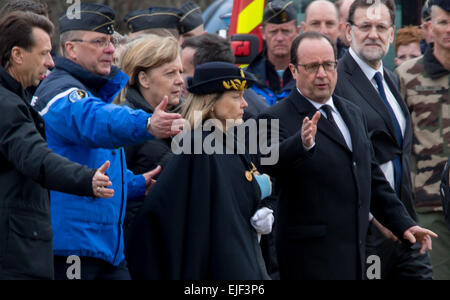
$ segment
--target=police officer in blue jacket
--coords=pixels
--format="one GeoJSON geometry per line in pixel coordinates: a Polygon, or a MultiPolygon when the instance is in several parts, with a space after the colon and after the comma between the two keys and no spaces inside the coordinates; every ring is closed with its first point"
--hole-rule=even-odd
{"type": "Polygon", "coordinates": [[[68,266],[66,262],[69,255],[76,255],[81,258],[81,279],[128,279],[129,275],[124,258],[123,223],[125,212],[126,201],[138,197],[144,197],[153,182],[151,177],[159,172],[159,168],[141,175],[135,175],[127,169],[123,146],[141,143],[153,137],[165,138],[180,132],[182,120],[180,115],[163,112],[168,100],[163,100],[152,115],[140,110],[134,110],[111,103],[128,81],[128,76],[112,65],[114,52],[113,27],[115,12],[110,8],[103,5],[82,2],[80,11],[68,11],[59,18],[60,32],[60,46],[63,56],[55,58],[55,69],[41,84],[33,97],[32,105],[44,117],[48,144],[54,151],[74,161],[96,169],[106,160],[112,162],[107,174],[113,183],[114,197],[109,199],[76,196],[54,191],[50,193],[52,222],[54,230],[55,279],[66,279],[68,266]]]}

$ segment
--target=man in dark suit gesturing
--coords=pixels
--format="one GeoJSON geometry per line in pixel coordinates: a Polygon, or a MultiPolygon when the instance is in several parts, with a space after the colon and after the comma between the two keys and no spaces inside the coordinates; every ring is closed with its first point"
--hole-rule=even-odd
{"type": "MultiPolygon", "coordinates": [[[[375,3],[369,3],[365,0],[356,0],[351,6],[346,30],[347,38],[351,43],[350,49],[338,63],[338,78],[335,94],[350,100],[360,108],[366,118],[369,135],[374,149],[375,157],[386,178],[406,208],[411,218],[417,219],[414,209],[409,162],[412,146],[412,130],[410,114],[407,107],[394,83],[394,75],[384,67],[382,60],[394,38],[395,22],[395,8],[393,0],[381,0],[375,3]]],[[[432,279],[432,273],[430,261],[427,254],[419,254],[420,244],[412,245],[408,243],[396,243],[396,237],[377,220],[373,219],[370,224],[367,240],[367,256],[378,255],[381,259],[381,279],[432,279]]]]}
{"type": "MultiPolygon", "coordinates": [[[[419,241],[422,245],[422,251],[431,247],[431,237],[437,237],[434,233],[416,225],[386,180],[374,158],[364,116],[357,106],[344,99],[333,94],[337,79],[336,63],[336,48],[329,38],[319,33],[310,32],[297,37],[292,44],[290,69],[296,82],[296,87],[287,98],[260,115],[260,119],[278,119],[280,143],[272,146],[274,151],[279,150],[279,161],[273,166],[262,166],[265,171],[275,176],[280,192],[276,229],[277,247],[281,279],[363,279],[365,255],[365,242],[370,211],[380,220],[389,226],[396,235],[412,242],[419,241]]],[[[268,136],[274,131],[271,127],[267,132],[268,136]]]]}

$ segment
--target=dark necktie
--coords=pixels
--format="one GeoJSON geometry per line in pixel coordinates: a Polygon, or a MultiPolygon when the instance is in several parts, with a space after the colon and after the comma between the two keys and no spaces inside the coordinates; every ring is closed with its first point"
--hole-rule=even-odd
{"type": "Polygon", "coordinates": [[[346,141],[340,129],[336,123],[333,117],[332,113],[332,109],[330,105],[326,105],[326,104],[320,107],[326,114],[326,118],[337,131],[340,135],[340,136],[345,143],[347,146],[346,141]]]}
{"type": "MultiPolygon", "coordinates": [[[[402,146],[402,139],[403,141],[401,129],[393,110],[387,99],[384,88],[382,76],[380,72],[377,72],[374,77],[378,87],[378,91],[380,96],[384,103],[391,117],[395,129],[396,139],[401,148],[402,146]]],[[[396,156],[393,160],[394,169],[395,185],[395,191],[400,199],[401,176],[402,172],[401,156],[396,156]]]]}

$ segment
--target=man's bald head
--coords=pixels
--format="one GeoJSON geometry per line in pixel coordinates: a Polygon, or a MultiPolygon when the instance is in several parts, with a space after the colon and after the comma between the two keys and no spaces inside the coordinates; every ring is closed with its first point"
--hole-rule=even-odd
{"type": "MultiPolygon", "coordinates": [[[[320,9],[325,8],[327,12],[329,8],[333,10],[337,18],[339,19],[339,11],[336,5],[330,1],[326,0],[315,0],[311,2],[310,2],[306,8],[305,11],[305,22],[308,18],[308,17],[312,11],[317,12],[315,11],[320,11],[320,9]]],[[[322,11],[323,14],[326,11],[322,11]]]]}
{"type": "Polygon", "coordinates": [[[303,32],[310,32],[312,31],[319,32],[329,37],[335,44],[340,33],[341,27],[339,16],[339,12],[336,6],[332,2],[325,0],[316,0],[309,4],[305,11],[305,19],[302,23],[302,28],[303,32]]]}

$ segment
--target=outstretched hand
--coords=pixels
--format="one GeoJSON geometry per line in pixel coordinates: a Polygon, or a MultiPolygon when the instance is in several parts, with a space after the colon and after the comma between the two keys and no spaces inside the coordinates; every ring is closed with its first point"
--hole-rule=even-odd
{"type": "Polygon", "coordinates": [[[163,100],[161,102],[155,109],[150,119],[150,126],[147,128],[151,135],[158,138],[167,138],[176,135],[181,132],[183,128],[184,122],[180,114],[176,113],[171,113],[165,112],[168,102],[168,97],[164,96],[163,100]]]}
{"type": "Polygon", "coordinates": [[[106,161],[95,173],[92,180],[92,186],[95,197],[102,198],[109,198],[114,196],[114,190],[106,187],[111,186],[112,186],[112,182],[110,181],[108,176],[105,174],[110,165],[110,161],[106,161]]]}
{"type": "Polygon", "coordinates": [[[307,117],[304,118],[301,130],[301,136],[303,145],[307,148],[311,147],[314,143],[317,130],[317,124],[319,119],[320,119],[321,114],[318,110],[313,116],[311,120],[307,117]]]}
{"type": "Polygon", "coordinates": [[[161,167],[159,164],[155,169],[152,170],[142,174],[144,176],[146,183],[146,191],[145,195],[147,196],[150,190],[156,182],[155,178],[154,180],[153,178],[160,173],[162,168],[161,167]]]}
{"type": "Polygon", "coordinates": [[[412,243],[418,242],[422,244],[420,251],[421,254],[424,254],[426,249],[431,250],[432,250],[431,236],[432,237],[437,239],[438,235],[431,231],[427,229],[423,228],[419,226],[413,226],[408,229],[404,232],[403,237],[408,240],[412,243]]]}

